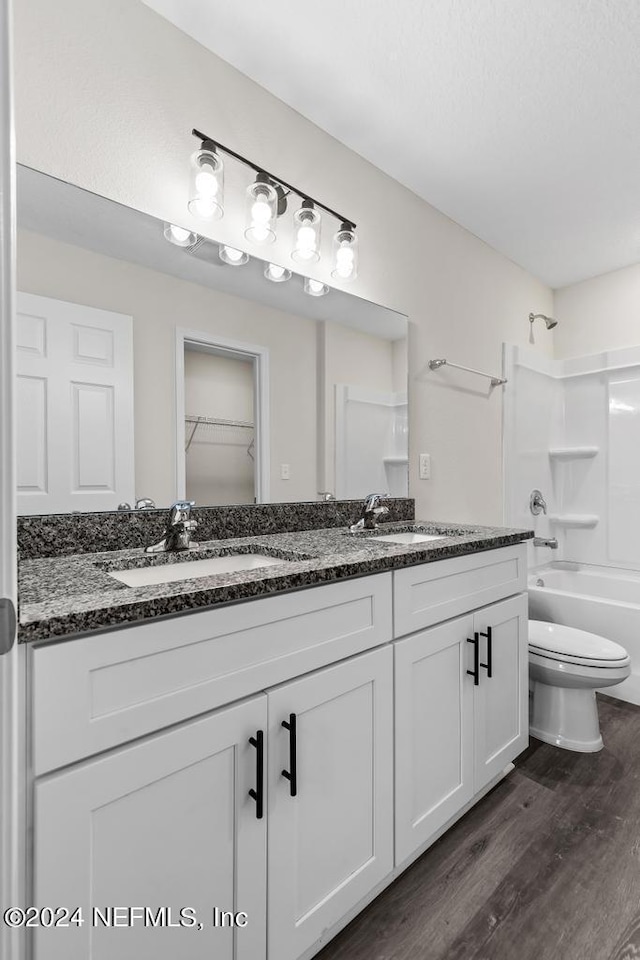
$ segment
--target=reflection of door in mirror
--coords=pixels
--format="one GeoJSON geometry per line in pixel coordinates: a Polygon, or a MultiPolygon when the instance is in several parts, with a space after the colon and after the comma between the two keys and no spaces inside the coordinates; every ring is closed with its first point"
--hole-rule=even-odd
{"type": "Polygon", "coordinates": [[[226,354],[216,354],[197,345],[186,343],[184,358],[186,498],[202,504],[254,503],[255,499],[254,365],[251,358],[226,354]]]}
{"type": "Polygon", "coordinates": [[[47,297],[19,293],[17,300],[16,382],[18,512],[25,515],[86,510],[115,510],[120,502],[135,500],[133,449],[133,360],[132,317],[47,297]]]}

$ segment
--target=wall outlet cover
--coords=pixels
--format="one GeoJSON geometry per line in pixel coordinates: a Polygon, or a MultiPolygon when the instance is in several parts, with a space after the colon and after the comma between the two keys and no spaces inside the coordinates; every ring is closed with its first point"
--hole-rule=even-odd
{"type": "Polygon", "coordinates": [[[429,454],[419,454],[419,477],[426,480],[431,478],[431,462],[429,454]]]}

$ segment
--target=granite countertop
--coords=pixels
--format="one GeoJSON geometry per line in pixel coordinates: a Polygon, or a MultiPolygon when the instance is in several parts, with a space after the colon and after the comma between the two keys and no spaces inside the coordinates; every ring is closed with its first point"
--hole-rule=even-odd
{"type": "Polygon", "coordinates": [[[61,639],[184,613],[336,581],[511,545],[533,537],[533,531],[443,523],[414,521],[381,523],[377,530],[352,534],[344,527],[202,542],[196,551],[148,556],[140,549],[26,560],[19,565],[19,642],[61,639]],[[267,567],[148,586],[131,587],[114,579],[108,572],[221,556],[232,553],[261,553],[283,561],[267,567]],[[377,535],[413,530],[442,535],[442,539],[421,544],[406,545],[379,542],[377,535]]]}

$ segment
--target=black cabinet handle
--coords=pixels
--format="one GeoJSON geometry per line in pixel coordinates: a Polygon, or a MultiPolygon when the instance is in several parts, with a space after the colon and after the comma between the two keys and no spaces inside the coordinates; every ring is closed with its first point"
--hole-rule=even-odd
{"type": "Polygon", "coordinates": [[[474,678],[474,685],[479,685],[479,634],[475,631],[473,639],[467,638],[467,643],[470,643],[474,645],[474,670],[467,670],[466,673],[474,678]]]}
{"type": "Polygon", "coordinates": [[[264,812],[264,732],[258,729],[255,737],[250,737],[248,742],[256,749],[256,789],[251,788],[248,792],[250,797],[255,800],[256,806],[256,819],[262,819],[264,812]]]}
{"type": "Polygon", "coordinates": [[[289,754],[290,752],[289,765],[290,769],[288,771],[284,769],[280,772],[290,783],[290,795],[294,798],[297,794],[297,720],[295,713],[290,713],[288,721],[282,721],[282,727],[289,731],[289,754]]]}
{"type": "Polygon", "coordinates": [[[488,678],[492,678],[492,627],[488,626],[486,632],[480,632],[480,636],[487,638],[487,658],[486,663],[480,663],[480,666],[486,669],[488,678]]]}

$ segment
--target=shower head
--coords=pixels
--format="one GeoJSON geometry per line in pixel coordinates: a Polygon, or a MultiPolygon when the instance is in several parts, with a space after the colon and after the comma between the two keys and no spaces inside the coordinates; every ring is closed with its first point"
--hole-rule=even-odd
{"type": "Polygon", "coordinates": [[[529,320],[532,325],[534,320],[539,318],[544,320],[547,330],[550,330],[557,326],[558,321],[552,318],[542,314],[537,314],[529,313],[529,320]]]}

